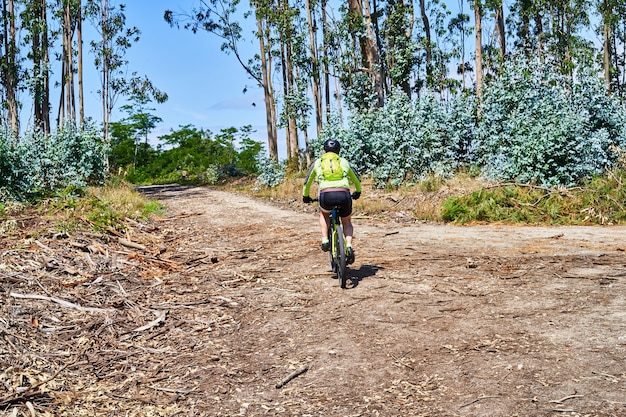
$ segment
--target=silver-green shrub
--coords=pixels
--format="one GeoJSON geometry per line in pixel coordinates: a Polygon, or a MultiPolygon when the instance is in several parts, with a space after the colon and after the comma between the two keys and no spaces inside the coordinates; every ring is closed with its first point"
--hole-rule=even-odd
{"type": "Polygon", "coordinates": [[[508,63],[505,72],[485,88],[482,110],[482,118],[478,125],[476,144],[477,158],[486,176],[492,179],[540,184],[545,186],[572,185],[581,179],[603,171],[616,161],[618,155],[613,152],[614,147],[623,147],[626,142],[626,111],[617,101],[607,96],[605,88],[597,76],[588,71],[579,71],[574,78],[561,75],[553,65],[530,61],[519,60],[508,63]]]}
{"type": "Polygon", "coordinates": [[[473,102],[460,96],[448,102],[439,101],[434,95],[426,95],[413,102],[402,92],[393,93],[384,108],[352,113],[345,128],[341,124],[339,120],[334,120],[325,127],[319,139],[313,145],[317,153],[321,152],[321,142],[331,138],[339,140],[342,145],[342,156],[346,157],[357,170],[373,178],[377,186],[396,185],[431,174],[447,176],[454,172],[460,162],[468,158],[474,132],[473,102]]]}
{"type": "Polygon", "coordinates": [[[102,138],[101,132],[93,126],[87,126],[82,130],[71,124],[66,125],[47,136],[39,131],[30,131],[18,139],[6,133],[0,134],[0,201],[23,200],[48,195],[68,187],[81,188],[89,184],[103,184],[107,169],[107,148],[102,138]]]}

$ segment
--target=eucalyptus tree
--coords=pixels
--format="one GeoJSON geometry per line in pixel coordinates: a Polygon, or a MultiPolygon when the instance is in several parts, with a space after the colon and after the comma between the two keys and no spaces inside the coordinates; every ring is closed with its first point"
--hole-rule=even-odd
{"type": "MultiPolygon", "coordinates": [[[[305,0],[305,7],[307,15],[308,33],[309,37],[310,67],[309,73],[311,80],[311,91],[314,104],[316,128],[318,136],[322,130],[323,122],[321,82],[321,68],[318,47],[318,18],[316,12],[316,6],[320,4],[321,14],[325,15],[325,7],[326,3],[315,0],[305,0]]],[[[307,142],[307,150],[306,154],[309,155],[307,142]]],[[[325,45],[324,39],[322,44],[325,45]]]]}
{"type": "MultiPolygon", "coordinates": [[[[74,36],[79,26],[78,21],[82,19],[80,11],[81,5],[81,1],[67,0],[62,0],[58,12],[58,17],[61,22],[62,34],[62,47],[61,62],[62,60],[60,97],[58,109],[57,127],[64,124],[66,120],[76,123],[76,101],[75,78],[78,71],[82,86],[82,73],[76,69],[75,64],[74,36]]],[[[79,92],[80,96],[82,100],[82,92],[79,92]]]]}
{"type": "Polygon", "coordinates": [[[100,38],[90,42],[90,49],[94,57],[94,64],[100,75],[100,93],[105,140],[109,140],[109,126],[111,113],[120,97],[131,97],[137,94],[147,94],[160,104],[168,99],[167,94],[154,86],[147,76],[138,74],[133,71],[128,75],[129,62],[126,57],[127,50],[139,41],[141,32],[136,26],[127,26],[124,4],[105,0],[87,0],[84,10],[86,18],[90,20],[100,38]]]}
{"type": "Polygon", "coordinates": [[[20,129],[19,118],[19,109],[18,94],[20,74],[18,41],[17,20],[18,16],[15,0],[2,0],[2,42],[3,51],[0,57],[0,73],[2,77],[2,83],[4,96],[3,98],[8,114],[6,125],[13,133],[18,134],[20,129]]]}
{"type": "Polygon", "coordinates": [[[450,19],[448,26],[448,30],[451,36],[451,41],[454,45],[454,53],[453,57],[460,59],[460,63],[457,66],[457,74],[461,76],[461,86],[464,91],[466,88],[466,72],[471,71],[471,66],[466,57],[466,38],[470,33],[471,27],[468,26],[471,17],[464,12],[464,0],[459,0],[459,10],[458,14],[450,19]],[[458,36],[459,40],[456,40],[456,36],[458,36]]]}
{"type": "Polygon", "coordinates": [[[48,23],[47,0],[34,0],[26,3],[22,16],[23,25],[26,30],[25,40],[31,47],[27,57],[32,63],[32,67],[27,74],[27,78],[33,102],[33,113],[34,127],[47,135],[51,132],[50,119],[50,43],[51,37],[48,23]]]}
{"type": "Polygon", "coordinates": [[[475,81],[475,95],[476,95],[478,111],[480,112],[483,88],[483,56],[482,33],[482,23],[483,7],[482,0],[473,0],[473,4],[475,23],[475,72],[476,76],[475,81]]]}
{"type": "Polygon", "coordinates": [[[413,6],[411,2],[406,3],[402,0],[389,0],[387,7],[387,15],[384,24],[383,34],[385,47],[384,51],[385,65],[389,80],[392,89],[399,87],[406,95],[410,97],[412,92],[411,77],[413,68],[417,61],[416,57],[417,45],[413,38],[414,13],[413,6]]]}
{"type": "Polygon", "coordinates": [[[626,74],[626,1],[622,0],[597,0],[595,6],[601,17],[601,30],[603,42],[603,61],[604,79],[608,90],[623,99],[625,94],[626,74]]]}
{"type": "MultiPolygon", "coordinates": [[[[348,23],[349,32],[354,41],[354,44],[359,47],[355,50],[359,55],[360,59],[354,69],[355,74],[362,74],[368,78],[373,92],[376,96],[376,106],[381,108],[384,104],[384,91],[381,60],[380,51],[376,39],[373,26],[373,17],[370,8],[370,1],[348,0],[348,9],[345,17],[348,23]]],[[[361,79],[360,86],[363,86],[361,79]]]]}
{"type": "Polygon", "coordinates": [[[417,71],[417,77],[415,89],[419,91],[425,87],[427,91],[437,91],[442,95],[450,86],[449,67],[452,57],[457,53],[456,46],[452,44],[453,34],[449,29],[449,17],[451,13],[446,4],[439,0],[420,0],[420,22],[417,26],[415,39],[417,43],[416,58],[413,71],[417,71]]]}
{"type": "Polygon", "coordinates": [[[273,10],[274,4],[271,0],[252,0],[250,5],[256,21],[256,35],[258,40],[259,54],[255,57],[246,59],[239,45],[245,40],[242,34],[242,26],[236,19],[237,9],[240,4],[239,0],[202,0],[197,8],[192,9],[189,13],[180,13],[169,10],[164,11],[164,19],[173,27],[182,27],[196,33],[200,30],[204,30],[215,35],[223,40],[221,47],[222,51],[233,54],[246,73],[263,89],[265,106],[269,156],[274,160],[278,160],[277,127],[277,118],[272,79],[273,64],[274,56],[272,52],[276,42],[274,36],[270,15],[273,10]]]}

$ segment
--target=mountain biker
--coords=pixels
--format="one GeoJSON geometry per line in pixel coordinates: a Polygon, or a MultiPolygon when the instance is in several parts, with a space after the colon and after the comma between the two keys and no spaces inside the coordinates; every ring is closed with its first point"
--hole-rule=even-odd
{"type": "Polygon", "coordinates": [[[321,246],[323,251],[330,251],[330,245],[328,231],[330,220],[330,212],[333,206],[339,207],[338,211],[346,240],[347,252],[347,263],[352,264],[356,258],[352,247],[353,227],[351,222],[352,208],[352,199],[356,200],[361,196],[362,186],[358,173],[353,169],[345,158],[339,157],[341,146],[337,140],[330,139],[325,141],[323,146],[324,154],[313,163],[308,172],[303,189],[303,202],[309,205],[313,200],[309,195],[312,182],[317,180],[319,193],[320,213],[319,221],[322,234],[322,242],[321,246]],[[333,161],[338,162],[339,168],[331,172],[329,166],[336,168],[337,163],[333,164],[333,161]],[[355,192],[350,194],[350,184],[355,185],[355,192]]]}

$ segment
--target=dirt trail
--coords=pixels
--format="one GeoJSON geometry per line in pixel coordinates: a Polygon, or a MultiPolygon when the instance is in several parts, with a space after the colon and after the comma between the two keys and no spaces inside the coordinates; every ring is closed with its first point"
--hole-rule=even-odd
{"type": "MultiPolygon", "coordinates": [[[[163,275],[131,300],[137,310],[168,310],[164,325],[135,335],[131,346],[141,348],[119,389],[130,394],[109,397],[109,409],[135,410],[130,415],[247,416],[626,416],[626,280],[625,227],[543,227],[416,225],[356,217],[356,261],[351,267],[348,289],[341,290],[329,270],[327,254],[320,251],[316,211],[295,201],[289,208],[231,193],[202,188],[152,187],[143,191],[168,205],[167,219],[156,222],[162,241],[169,245],[162,258],[186,267],[163,275]]],[[[84,395],[73,409],[92,405],[84,395]]],[[[114,369],[116,356],[103,353],[114,369]]],[[[121,331],[116,331],[114,343],[119,343],[121,331]]],[[[154,319],[144,316],[137,324],[154,319]]]]}
{"type": "Polygon", "coordinates": [[[185,242],[199,252],[216,254],[220,260],[199,280],[223,281],[223,295],[238,303],[234,316],[238,328],[220,341],[230,353],[206,377],[207,386],[220,386],[210,412],[328,416],[333,415],[525,416],[548,415],[626,415],[626,324],[624,227],[537,227],[410,225],[355,219],[357,260],[352,267],[351,289],[341,290],[330,274],[326,255],[319,250],[316,214],[304,212],[296,203],[293,211],[224,192],[195,189],[163,197],[173,213],[203,213],[186,222],[194,231],[185,242]],[[274,387],[281,379],[306,366],[309,370],[280,389],[274,387]],[[232,378],[223,378],[225,366],[232,378]]]}

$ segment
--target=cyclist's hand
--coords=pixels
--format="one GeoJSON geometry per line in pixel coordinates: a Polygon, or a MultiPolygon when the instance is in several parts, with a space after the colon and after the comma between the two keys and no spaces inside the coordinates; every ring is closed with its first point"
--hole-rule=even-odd
{"type": "Polygon", "coordinates": [[[302,200],[304,204],[309,204],[313,202],[312,198],[309,196],[303,196],[302,200]]]}
{"type": "Polygon", "coordinates": [[[356,192],[353,192],[351,196],[353,200],[358,200],[360,198],[361,194],[361,192],[354,191],[356,192]]]}

